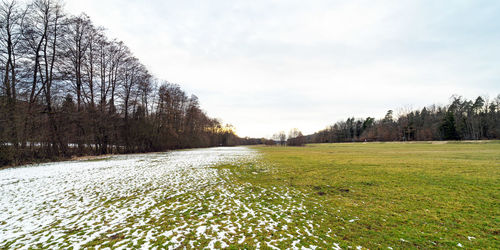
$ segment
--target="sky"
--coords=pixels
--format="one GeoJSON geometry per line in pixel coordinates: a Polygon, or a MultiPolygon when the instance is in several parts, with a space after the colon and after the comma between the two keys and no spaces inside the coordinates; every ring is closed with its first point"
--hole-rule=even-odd
{"type": "Polygon", "coordinates": [[[288,0],[198,0],[65,0],[66,11],[72,14],[87,13],[96,25],[105,27],[109,37],[124,41],[134,54],[157,78],[179,84],[187,93],[196,95],[206,113],[234,126],[239,136],[268,137],[277,132],[298,128],[305,134],[310,134],[349,117],[363,118],[368,116],[380,118],[390,109],[396,113],[409,109],[419,109],[431,104],[448,104],[452,95],[460,95],[470,99],[481,95],[494,99],[500,92],[500,1],[468,0],[441,1],[429,0],[358,1],[312,0],[308,1],[288,0]]]}

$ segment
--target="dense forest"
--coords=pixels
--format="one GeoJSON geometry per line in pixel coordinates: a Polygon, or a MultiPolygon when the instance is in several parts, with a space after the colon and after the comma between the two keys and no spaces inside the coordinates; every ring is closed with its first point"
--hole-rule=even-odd
{"type": "Polygon", "coordinates": [[[85,14],[74,16],[65,13],[61,2],[50,0],[35,0],[28,4],[21,4],[16,1],[2,1],[0,8],[0,76],[2,83],[0,90],[0,165],[15,164],[36,160],[64,158],[74,155],[80,155],[160,151],[170,149],[251,143],[256,141],[237,138],[231,126],[224,125],[216,119],[210,118],[202,111],[197,96],[187,95],[178,85],[156,79],[132,53],[123,42],[106,37],[104,29],[95,25],[85,14]]]}
{"type": "Polygon", "coordinates": [[[459,96],[452,96],[450,105],[444,106],[431,105],[420,110],[406,111],[402,111],[396,116],[392,110],[388,111],[384,118],[377,120],[371,116],[364,119],[349,118],[344,121],[340,121],[329,127],[306,137],[306,141],[310,143],[341,142],[372,141],[420,141],[443,140],[465,140],[500,139],[500,94],[498,96],[489,102],[483,97],[478,97],[474,100],[468,100],[459,96]]]}

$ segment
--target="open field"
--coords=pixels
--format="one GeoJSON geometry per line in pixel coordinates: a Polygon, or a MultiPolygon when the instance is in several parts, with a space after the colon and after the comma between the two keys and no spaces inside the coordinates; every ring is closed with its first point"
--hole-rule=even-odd
{"type": "Polygon", "coordinates": [[[500,220],[500,142],[480,143],[391,143],[315,144],[304,147],[245,147],[184,150],[165,153],[127,155],[81,161],[60,162],[0,170],[0,248],[33,248],[100,247],[127,248],[133,247],[208,248],[232,247],[237,248],[406,248],[499,248],[500,220]]]}
{"type": "Polygon", "coordinates": [[[183,150],[165,153],[112,156],[108,158],[52,163],[0,170],[0,248],[56,248],[101,246],[124,247],[142,247],[147,248],[160,245],[175,247],[186,245],[196,248],[199,244],[210,245],[222,244],[226,238],[222,224],[225,218],[219,215],[236,206],[228,206],[236,201],[227,197],[234,197],[222,173],[213,167],[218,164],[230,162],[234,164],[239,161],[251,161],[255,156],[255,152],[247,148],[210,148],[212,149],[183,150]],[[221,229],[206,229],[207,225],[219,225],[221,229]]]}
{"type": "Polygon", "coordinates": [[[298,244],[301,232],[307,232],[312,237],[315,233],[312,223],[305,215],[308,211],[303,202],[304,194],[287,187],[263,187],[240,181],[224,166],[238,167],[260,171],[269,171],[266,166],[261,165],[257,150],[243,147],[172,151],[167,153],[112,156],[108,158],[52,163],[0,170],[0,249],[91,247],[134,248],[175,248],[184,247],[195,249],[206,247],[214,249],[230,246],[241,248],[291,246],[298,244]]]}
{"type": "MultiPolygon", "coordinates": [[[[342,247],[357,246],[372,248],[424,248],[437,247],[450,248],[462,246],[468,248],[500,248],[500,142],[494,141],[483,143],[375,143],[315,144],[304,147],[262,147],[258,148],[263,154],[263,161],[272,166],[270,172],[255,174],[248,173],[239,175],[241,181],[264,187],[285,187],[305,194],[303,201],[308,210],[306,216],[316,226],[315,230],[333,237],[334,241],[342,247]]],[[[305,237],[300,241],[307,246],[312,239],[304,233],[305,237]]],[[[236,173],[241,173],[241,169],[234,169],[236,173]]]]}

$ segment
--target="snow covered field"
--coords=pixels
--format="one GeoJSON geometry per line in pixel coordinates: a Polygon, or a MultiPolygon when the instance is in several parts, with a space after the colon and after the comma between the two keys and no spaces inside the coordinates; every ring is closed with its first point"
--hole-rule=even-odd
{"type": "Polygon", "coordinates": [[[229,148],[216,148],[176,151],[164,153],[115,156],[106,159],[52,163],[4,170],[0,170],[0,248],[26,248],[30,247],[53,248],[102,246],[151,248],[155,246],[184,247],[197,248],[201,247],[218,248],[230,245],[246,245],[273,247],[282,241],[298,243],[301,237],[320,240],[314,233],[314,225],[299,218],[307,211],[300,201],[301,194],[294,193],[286,188],[268,190],[246,184],[235,184],[230,181],[230,171],[213,167],[219,164],[229,163],[233,164],[257,162],[258,154],[251,149],[243,147],[229,148]]]}

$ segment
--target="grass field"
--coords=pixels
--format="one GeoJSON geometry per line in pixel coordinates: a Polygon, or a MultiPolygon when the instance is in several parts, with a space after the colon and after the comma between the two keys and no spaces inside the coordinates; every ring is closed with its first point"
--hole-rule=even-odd
{"type": "Polygon", "coordinates": [[[305,213],[295,215],[310,223],[315,232],[315,237],[310,237],[304,232],[295,235],[300,241],[296,247],[313,245],[326,247],[337,246],[344,248],[361,246],[365,248],[428,248],[436,247],[447,248],[500,248],[500,141],[476,143],[370,143],[314,144],[303,147],[256,147],[262,154],[262,164],[249,164],[244,168],[227,165],[221,167],[231,169],[237,181],[263,188],[283,187],[305,194],[293,202],[301,202],[307,208],[305,213]]]}
{"type": "Polygon", "coordinates": [[[0,249],[14,249],[35,248],[41,249],[92,248],[123,248],[216,249],[228,247],[234,249],[304,249],[367,249],[450,248],[499,249],[500,217],[500,141],[475,143],[384,143],[320,144],[301,147],[252,147],[216,148],[172,151],[167,153],[122,155],[93,160],[58,162],[0,170],[0,249]]]}

